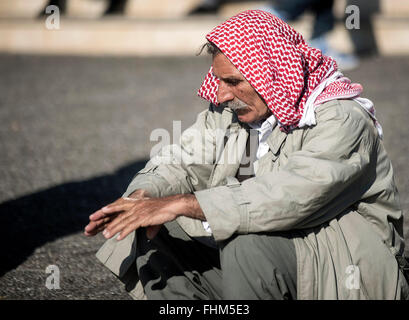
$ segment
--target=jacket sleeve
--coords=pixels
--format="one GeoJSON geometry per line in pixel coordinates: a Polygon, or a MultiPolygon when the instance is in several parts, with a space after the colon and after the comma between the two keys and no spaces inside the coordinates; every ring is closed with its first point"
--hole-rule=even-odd
{"type": "Polygon", "coordinates": [[[184,194],[189,193],[206,188],[211,171],[214,165],[215,149],[215,139],[212,128],[214,127],[214,119],[212,115],[213,110],[211,105],[210,110],[205,110],[198,115],[196,122],[182,133],[179,143],[164,146],[157,154],[150,159],[144,168],[136,174],[123,196],[127,196],[138,189],[144,189],[153,197],[160,197],[178,194],[184,194]]]}
{"type": "Polygon", "coordinates": [[[358,201],[369,187],[375,176],[373,152],[377,139],[371,120],[357,107],[344,108],[339,104],[334,108],[322,111],[317,119],[317,126],[304,130],[303,145],[300,150],[288,155],[288,161],[276,171],[246,180],[241,183],[229,181],[227,185],[201,191],[194,192],[212,230],[214,238],[219,241],[229,238],[233,233],[251,233],[267,231],[279,231],[304,228],[316,226],[330,220],[358,201]]]}

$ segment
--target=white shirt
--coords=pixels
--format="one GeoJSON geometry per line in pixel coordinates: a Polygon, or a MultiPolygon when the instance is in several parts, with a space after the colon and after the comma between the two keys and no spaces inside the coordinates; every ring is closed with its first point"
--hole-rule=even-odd
{"type": "MultiPolygon", "coordinates": [[[[272,132],[277,123],[277,121],[274,115],[269,116],[265,121],[257,123],[249,123],[248,125],[253,129],[258,131],[258,140],[259,142],[256,157],[257,161],[258,160],[262,157],[268,152],[269,148],[268,144],[267,143],[267,139],[272,132]]],[[[256,172],[256,167],[255,170],[256,172]]]]}
{"type": "MultiPolygon", "coordinates": [[[[267,143],[267,139],[272,132],[274,128],[277,123],[275,116],[272,115],[265,120],[266,121],[255,123],[249,123],[248,125],[253,129],[258,131],[258,139],[259,143],[256,155],[256,159],[258,160],[268,152],[269,148],[267,143]]],[[[204,228],[208,233],[212,233],[211,229],[207,221],[202,222],[204,228]]],[[[254,170],[257,171],[257,163],[254,163],[254,170]]]]}

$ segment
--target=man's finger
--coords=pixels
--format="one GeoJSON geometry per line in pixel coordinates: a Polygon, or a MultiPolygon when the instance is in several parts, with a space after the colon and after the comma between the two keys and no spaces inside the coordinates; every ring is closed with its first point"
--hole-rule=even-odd
{"type": "Polygon", "coordinates": [[[100,209],[105,214],[111,214],[115,212],[118,212],[125,211],[129,209],[133,206],[134,206],[136,201],[138,201],[137,199],[133,199],[127,200],[123,198],[118,200],[112,204],[110,204],[100,209]]]}
{"type": "Polygon", "coordinates": [[[126,227],[130,225],[132,220],[130,218],[118,217],[112,221],[106,228],[106,229],[103,233],[104,236],[108,239],[112,237],[114,235],[119,232],[122,232],[126,227]]]}
{"type": "Polygon", "coordinates": [[[91,231],[96,228],[97,228],[97,223],[95,221],[91,221],[88,223],[89,224],[85,226],[84,230],[87,231],[91,231]]]}
{"type": "Polygon", "coordinates": [[[87,236],[93,236],[97,234],[97,228],[98,228],[96,224],[94,223],[96,222],[92,222],[88,224],[84,229],[84,234],[87,236]]]}
{"type": "Polygon", "coordinates": [[[114,209],[112,208],[117,208],[117,206],[121,206],[122,205],[127,204],[131,201],[127,201],[122,198],[120,198],[115,201],[98,210],[89,216],[89,219],[92,220],[97,220],[105,217],[107,215],[105,214],[110,214],[112,213],[114,209]]]}
{"type": "Polygon", "coordinates": [[[94,236],[99,233],[105,230],[106,228],[106,223],[101,223],[97,225],[95,224],[90,225],[92,224],[87,225],[84,229],[84,235],[87,236],[94,236]]]}
{"type": "Polygon", "coordinates": [[[132,201],[123,199],[122,197],[114,202],[105,206],[92,214],[89,216],[90,220],[97,220],[103,218],[108,214],[110,215],[115,212],[119,212],[124,210],[125,209],[130,207],[135,200],[136,199],[132,199],[132,201]]]}
{"type": "Polygon", "coordinates": [[[121,199],[128,201],[133,201],[134,202],[139,200],[141,198],[134,198],[128,197],[124,197],[121,199]]]}
{"type": "Polygon", "coordinates": [[[91,220],[87,226],[85,226],[84,231],[85,235],[94,235],[100,232],[106,228],[106,224],[113,220],[113,216],[109,216],[96,220],[91,220]]]}
{"type": "MultiPolygon", "coordinates": [[[[120,234],[117,236],[116,240],[120,241],[121,240],[123,239],[132,232],[136,230],[140,227],[140,224],[134,224],[132,225],[128,224],[127,226],[126,224],[122,230],[120,230],[120,234]]],[[[117,232],[119,232],[118,230],[117,232]]]]}
{"type": "Polygon", "coordinates": [[[90,215],[89,218],[90,220],[95,221],[106,217],[106,216],[102,210],[101,209],[97,211],[90,215]]]}
{"type": "Polygon", "coordinates": [[[91,221],[85,228],[85,230],[91,230],[101,226],[102,225],[104,225],[112,220],[111,217],[105,217],[105,218],[94,221],[91,221]]]}
{"type": "Polygon", "coordinates": [[[101,209],[102,213],[105,214],[109,214],[118,213],[123,211],[127,209],[128,207],[128,205],[126,204],[120,204],[118,205],[109,205],[102,208],[101,209]]]}
{"type": "Polygon", "coordinates": [[[137,214],[136,216],[135,210],[133,210],[134,203],[127,202],[129,203],[126,204],[121,206],[117,206],[113,208],[110,208],[110,210],[114,210],[119,215],[112,219],[112,220],[107,226],[108,231],[111,235],[114,234],[119,231],[117,226],[121,225],[123,228],[123,224],[131,223],[131,221],[137,219],[137,214]],[[117,232],[112,232],[115,231],[117,232]]]}

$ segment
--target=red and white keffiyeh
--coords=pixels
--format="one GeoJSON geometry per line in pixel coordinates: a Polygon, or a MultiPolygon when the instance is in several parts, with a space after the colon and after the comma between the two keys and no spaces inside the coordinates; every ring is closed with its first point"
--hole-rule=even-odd
{"type": "MultiPolygon", "coordinates": [[[[345,99],[354,99],[371,114],[375,122],[375,111],[371,102],[366,99],[358,98],[363,90],[361,84],[354,84],[339,72],[335,60],[322,54],[320,50],[308,46],[301,34],[280,19],[269,13],[259,10],[249,10],[236,15],[214,29],[206,36],[207,40],[216,45],[263,98],[283,129],[287,131],[297,127],[301,127],[315,124],[314,106],[327,101],[340,98],[345,99]]],[[[217,105],[217,93],[219,81],[213,74],[211,68],[198,92],[199,96],[217,105]]]]}

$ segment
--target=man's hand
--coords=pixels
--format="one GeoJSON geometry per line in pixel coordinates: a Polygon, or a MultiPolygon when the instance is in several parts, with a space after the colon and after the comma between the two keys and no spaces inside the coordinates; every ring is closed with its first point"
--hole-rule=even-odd
{"type": "Polygon", "coordinates": [[[141,227],[147,227],[147,237],[152,239],[158,232],[162,224],[173,220],[182,215],[202,220],[206,219],[194,195],[189,194],[187,195],[178,195],[160,198],[154,198],[140,197],[135,199],[131,198],[121,198],[94,213],[90,218],[91,222],[85,229],[85,235],[91,236],[103,231],[103,235],[108,239],[113,237],[115,234],[120,233],[116,240],[121,240],[129,234],[141,227]]]}
{"type": "MultiPolygon", "coordinates": [[[[118,215],[115,214],[107,215],[102,211],[105,207],[95,212],[89,216],[90,221],[88,225],[84,228],[84,234],[87,236],[94,236],[105,229],[108,224],[118,215]]],[[[120,198],[111,204],[117,203],[118,204],[130,199],[141,199],[149,197],[146,191],[141,189],[139,189],[134,192],[127,198],[120,198]]]]}

